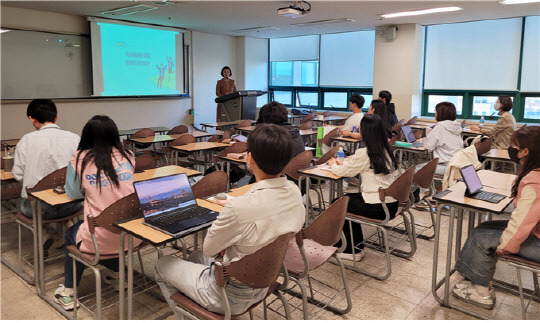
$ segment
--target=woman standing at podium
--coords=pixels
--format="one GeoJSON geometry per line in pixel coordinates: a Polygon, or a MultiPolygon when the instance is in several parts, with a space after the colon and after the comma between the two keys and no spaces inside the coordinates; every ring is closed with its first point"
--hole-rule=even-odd
{"type": "MultiPolygon", "coordinates": [[[[224,66],[221,71],[221,75],[224,77],[220,80],[218,80],[216,87],[216,94],[218,98],[223,96],[237,91],[236,85],[233,79],[230,79],[230,76],[232,76],[232,71],[228,66],[224,66]]],[[[217,109],[217,115],[216,122],[220,122],[221,118],[221,107],[218,102],[217,109]]]]}

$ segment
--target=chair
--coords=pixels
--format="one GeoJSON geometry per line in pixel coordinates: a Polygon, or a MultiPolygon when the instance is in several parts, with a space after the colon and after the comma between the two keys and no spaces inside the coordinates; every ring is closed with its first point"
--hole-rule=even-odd
{"type": "MultiPolygon", "coordinates": [[[[322,210],[326,209],[326,207],[323,195],[322,189],[322,185],[320,185],[324,182],[319,179],[318,178],[316,183],[311,182],[311,189],[314,189],[317,194],[318,198],[319,206],[320,208],[322,204],[322,210]]],[[[330,150],[314,162],[315,165],[320,165],[324,164],[330,159],[335,156],[340,146],[335,146],[330,150]]]]}
{"type": "Polygon", "coordinates": [[[405,119],[401,119],[391,128],[392,132],[397,134],[401,133],[401,126],[405,124],[405,119]]]}
{"type": "MultiPolygon", "coordinates": [[[[430,198],[434,193],[433,180],[439,159],[438,158],[434,158],[414,174],[413,183],[417,185],[422,191],[423,188],[424,192],[419,192],[419,199],[418,203],[423,203],[427,204],[428,209],[430,213],[431,221],[431,226],[425,226],[417,224],[415,225],[422,230],[418,236],[430,239],[434,237],[434,233],[428,236],[421,234],[425,231],[431,228],[434,228],[435,222],[435,216],[430,198]]],[[[412,197],[412,201],[414,201],[414,197],[412,197]]]]}
{"type": "MultiPolygon", "coordinates": [[[[73,263],[74,269],[77,261],[92,269],[95,275],[96,291],[96,319],[101,320],[102,308],[101,299],[102,295],[101,290],[101,273],[97,266],[101,260],[105,260],[118,258],[120,254],[101,254],[98,245],[95,234],[96,228],[100,227],[113,233],[120,235],[122,231],[112,225],[119,221],[141,216],[140,202],[135,192],[122,198],[109,206],[102,211],[99,216],[87,215],[87,221],[95,251],[95,253],[89,253],[83,252],[75,245],[65,246],[69,252],[69,256],[73,258],[73,263]]],[[[78,304],[77,285],[75,281],[76,274],[74,270],[74,305],[73,319],[77,320],[77,310],[78,304]]],[[[140,252],[142,244],[136,247],[138,255],[141,271],[144,276],[144,269],[140,252]]],[[[120,270],[125,270],[121,267],[120,270]]]]}
{"type": "Polygon", "coordinates": [[[504,255],[499,255],[499,259],[505,260],[509,262],[509,265],[516,268],[519,291],[520,302],[522,313],[522,319],[526,321],[527,317],[526,312],[529,306],[532,299],[536,296],[536,298],[540,297],[540,286],[538,276],[540,273],[540,263],[530,260],[521,257],[515,254],[502,254],[504,255]],[[527,271],[532,273],[533,279],[533,292],[529,295],[525,295],[523,288],[522,280],[521,275],[521,270],[527,271]],[[529,297],[528,298],[527,304],[525,304],[525,296],[529,297]]]}
{"type": "Polygon", "coordinates": [[[480,156],[490,151],[494,137],[489,137],[482,142],[478,142],[474,144],[476,148],[477,152],[478,155],[480,156]]]}
{"type": "MultiPolygon", "coordinates": [[[[166,164],[171,164],[174,162],[172,161],[175,151],[171,147],[185,145],[191,143],[195,143],[196,141],[195,136],[188,134],[184,134],[179,137],[173,140],[168,146],[163,148],[163,153],[165,158],[166,164]]],[[[176,160],[177,165],[181,166],[186,167],[192,166],[193,164],[189,162],[178,160],[176,160]]],[[[190,155],[177,151],[178,157],[186,157],[190,155]]]]}
{"type": "Polygon", "coordinates": [[[301,177],[298,171],[306,168],[310,165],[313,155],[312,151],[305,151],[292,158],[289,162],[285,167],[282,172],[284,174],[296,181],[298,181],[301,177]]]}
{"type": "MultiPolygon", "coordinates": [[[[379,197],[386,214],[385,220],[372,219],[351,213],[347,213],[346,220],[377,229],[378,242],[370,242],[369,238],[363,240],[371,243],[365,245],[368,247],[374,247],[378,249],[384,249],[386,260],[386,272],[382,274],[378,274],[361,269],[356,267],[356,261],[353,261],[353,266],[346,265],[347,268],[352,270],[375,278],[381,280],[388,278],[391,273],[391,265],[390,254],[405,258],[409,258],[413,256],[416,250],[416,240],[414,218],[409,210],[411,203],[409,197],[415,166],[411,167],[401,175],[386,189],[379,188],[379,197]],[[390,221],[399,215],[402,215],[408,242],[410,245],[410,251],[405,251],[396,248],[399,246],[393,246],[391,251],[388,241],[388,230],[393,229],[387,225],[390,221]],[[385,201],[386,196],[396,199],[400,204],[395,215],[391,215],[388,210],[385,201]],[[405,214],[409,213],[409,218],[405,214]]],[[[355,254],[356,244],[352,238],[353,249],[353,255],[355,254]]],[[[349,222],[349,226],[352,236],[352,226],[349,222]]],[[[340,249],[345,249],[345,244],[340,249]]]]}
{"type": "MultiPolygon", "coordinates": [[[[155,136],[155,132],[152,129],[148,128],[143,128],[134,133],[130,138],[134,139],[155,136]]],[[[135,150],[138,149],[145,149],[153,145],[152,143],[148,143],[142,144],[136,143],[138,144],[134,144],[135,150]]],[[[135,152],[136,151],[132,152],[135,153],[135,152]]]]}
{"type": "Polygon", "coordinates": [[[325,111],[324,113],[323,111],[323,117],[327,117],[330,116],[330,112],[329,111],[325,111]]]}
{"type": "Polygon", "coordinates": [[[319,145],[323,144],[329,146],[331,146],[333,141],[332,138],[340,135],[341,131],[340,129],[336,127],[325,135],[322,139],[318,139],[319,145]]]}
{"type": "Polygon", "coordinates": [[[416,124],[418,118],[419,117],[415,116],[413,117],[404,124],[406,125],[411,125],[416,124]]]}
{"type": "Polygon", "coordinates": [[[461,127],[464,128],[467,126],[467,120],[463,120],[461,123],[461,127]]]}
{"type": "Polygon", "coordinates": [[[217,164],[218,158],[219,157],[224,157],[228,155],[226,154],[233,153],[241,153],[247,151],[247,143],[245,142],[235,142],[235,143],[221,151],[218,155],[214,156],[213,157],[214,164],[217,164]]]}
{"type": "Polygon", "coordinates": [[[219,138],[220,137],[216,134],[213,135],[206,141],[211,142],[217,142],[219,138]]]}
{"type": "MultiPolygon", "coordinates": [[[[266,297],[273,293],[279,298],[283,305],[287,319],[290,319],[290,313],[289,306],[287,302],[278,290],[280,284],[276,281],[279,275],[282,271],[286,274],[283,263],[287,249],[288,242],[293,235],[291,232],[278,237],[275,241],[253,253],[227,265],[223,265],[217,261],[215,264],[215,276],[217,285],[220,287],[222,298],[225,302],[225,314],[219,314],[209,311],[193,301],[181,293],[176,293],[170,297],[177,305],[177,309],[184,315],[190,318],[195,319],[199,318],[207,320],[226,319],[224,320],[235,319],[244,314],[232,315],[225,287],[227,280],[233,278],[245,285],[254,288],[269,288],[266,297]]],[[[256,306],[262,302],[264,305],[264,316],[266,320],[266,299],[252,305],[246,312],[250,312],[250,318],[252,318],[251,312],[256,306]]]]}
{"type": "MultiPolygon", "coordinates": [[[[41,228],[37,228],[33,221],[33,218],[28,218],[17,212],[15,215],[18,226],[18,268],[8,265],[15,272],[28,283],[31,284],[37,283],[38,268],[41,270],[44,268],[44,259],[39,257],[38,252],[38,248],[42,248],[44,243],[43,236],[39,234],[41,228]],[[23,272],[22,263],[24,259],[22,252],[22,241],[21,226],[32,232],[33,236],[33,241],[34,251],[32,264],[28,263],[34,270],[34,277],[31,278],[23,272]],[[36,265],[36,261],[40,261],[38,265],[36,265]]],[[[26,188],[27,193],[40,191],[54,188],[58,186],[63,186],[65,183],[67,167],[64,167],[53,172],[43,178],[32,188],[26,188]]],[[[56,219],[42,220],[42,225],[60,223],[66,226],[69,221],[83,213],[82,208],[81,210],[65,217],[56,219]]],[[[38,210],[37,203],[40,203],[28,195],[28,197],[32,204],[33,210],[38,210]]],[[[42,282],[56,278],[54,277],[48,279],[42,277],[42,282]]],[[[44,270],[40,272],[43,274],[44,270]]]]}
{"type": "Polygon", "coordinates": [[[315,114],[316,113],[312,112],[311,113],[307,115],[302,119],[301,119],[300,123],[302,124],[309,121],[313,120],[315,118],[315,114]]]}
{"type": "Polygon", "coordinates": [[[223,192],[227,191],[228,177],[226,173],[222,171],[217,170],[205,176],[195,184],[192,187],[193,194],[195,198],[203,198],[223,192]]]}
{"type": "Polygon", "coordinates": [[[423,137],[423,132],[424,134],[423,130],[418,130],[414,132],[414,135],[416,139],[419,139],[423,137]]]}
{"type": "Polygon", "coordinates": [[[224,130],[223,133],[222,138],[223,140],[228,139],[230,139],[231,136],[229,131],[228,130],[224,130]]]}
{"type": "Polygon", "coordinates": [[[135,158],[135,166],[134,171],[137,172],[141,172],[148,169],[152,169],[157,167],[157,165],[156,161],[153,156],[149,155],[141,155],[136,157],[135,158]]]}
{"type": "Polygon", "coordinates": [[[303,123],[299,126],[300,131],[301,130],[305,130],[312,129],[313,127],[313,123],[310,121],[308,121],[303,123]]]}
{"type": "Polygon", "coordinates": [[[180,134],[186,133],[190,130],[184,125],[180,125],[176,126],[168,131],[167,135],[180,134]]]}
{"type": "Polygon", "coordinates": [[[297,233],[295,237],[290,240],[284,263],[288,271],[290,279],[299,286],[301,293],[297,293],[291,289],[284,290],[286,292],[302,298],[304,319],[308,321],[309,315],[307,306],[308,301],[320,307],[323,307],[339,314],[347,314],[352,308],[352,302],[345,270],[342,260],[336,254],[337,248],[333,246],[340,240],[342,230],[345,218],[349,197],[345,196],[340,198],[314,220],[309,226],[297,233]],[[312,280],[315,278],[310,277],[310,272],[318,268],[330,259],[331,256],[339,265],[347,303],[347,307],[343,309],[338,308],[315,298],[313,292],[312,280]],[[306,276],[309,285],[310,295],[307,294],[306,289],[302,281],[306,276]]]}

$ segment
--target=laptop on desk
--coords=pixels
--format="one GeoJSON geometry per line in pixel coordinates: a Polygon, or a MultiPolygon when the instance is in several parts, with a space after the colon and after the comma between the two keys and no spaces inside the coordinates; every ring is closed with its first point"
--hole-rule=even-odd
{"type": "Polygon", "coordinates": [[[401,128],[405,136],[405,140],[410,143],[412,143],[413,147],[424,147],[424,143],[422,142],[416,142],[417,139],[414,134],[410,126],[408,125],[402,125],[401,128]]]}
{"type": "Polygon", "coordinates": [[[471,164],[461,168],[460,172],[465,183],[467,188],[465,194],[466,198],[467,197],[492,203],[498,203],[507,196],[501,194],[490,192],[482,191],[483,186],[479,177],[473,165],[471,164]]]}
{"type": "Polygon", "coordinates": [[[184,173],[135,182],[134,185],[140,204],[144,218],[144,224],[167,234],[174,236],[184,235],[202,228],[210,226],[212,222],[216,219],[218,213],[209,209],[198,206],[187,177],[185,173],[184,173]]]}

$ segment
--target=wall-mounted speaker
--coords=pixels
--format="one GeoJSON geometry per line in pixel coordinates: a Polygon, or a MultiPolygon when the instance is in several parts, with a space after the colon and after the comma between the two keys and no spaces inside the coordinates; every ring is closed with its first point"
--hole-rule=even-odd
{"type": "Polygon", "coordinates": [[[390,41],[395,39],[397,36],[398,27],[396,26],[391,26],[386,28],[384,36],[385,36],[386,40],[390,41]]]}

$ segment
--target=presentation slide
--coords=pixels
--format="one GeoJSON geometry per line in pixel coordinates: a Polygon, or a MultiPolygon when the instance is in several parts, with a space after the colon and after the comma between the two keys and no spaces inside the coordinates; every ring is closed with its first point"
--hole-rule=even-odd
{"type": "Polygon", "coordinates": [[[149,26],[145,27],[96,21],[91,23],[91,31],[94,79],[94,96],[135,96],[158,95],[179,95],[184,93],[183,74],[183,34],[178,31],[161,29],[149,26]]]}

